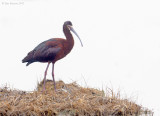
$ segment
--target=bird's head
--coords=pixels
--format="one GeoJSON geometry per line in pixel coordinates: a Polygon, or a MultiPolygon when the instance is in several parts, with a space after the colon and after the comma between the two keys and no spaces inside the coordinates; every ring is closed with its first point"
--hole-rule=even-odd
{"type": "Polygon", "coordinates": [[[72,26],[72,22],[71,21],[67,21],[63,23],[65,24],[63,25],[72,26]]]}
{"type": "Polygon", "coordinates": [[[80,41],[82,48],[83,46],[82,42],[80,38],[74,29],[72,25],[71,21],[66,21],[65,23],[64,21],[64,26],[65,26],[77,36],[80,41]]]}

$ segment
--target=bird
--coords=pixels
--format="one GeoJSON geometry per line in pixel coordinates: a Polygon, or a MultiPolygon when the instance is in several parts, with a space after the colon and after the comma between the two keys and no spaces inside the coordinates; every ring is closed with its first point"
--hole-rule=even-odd
{"type": "Polygon", "coordinates": [[[26,66],[27,66],[35,62],[48,63],[44,73],[43,86],[43,90],[41,91],[45,91],[45,86],[47,71],[49,67],[50,64],[52,64],[52,75],[54,87],[55,92],[56,90],[56,85],[54,75],[54,66],[55,62],[63,58],[68,54],[69,54],[72,49],[74,45],[74,39],[71,32],[73,32],[78,38],[80,42],[82,47],[83,47],[82,41],[77,33],[74,29],[71,21],[65,21],[63,25],[63,32],[66,38],[67,39],[59,38],[52,38],[48,40],[44,41],[37,46],[31,51],[27,54],[27,55],[22,61],[22,63],[27,63],[26,66]]]}

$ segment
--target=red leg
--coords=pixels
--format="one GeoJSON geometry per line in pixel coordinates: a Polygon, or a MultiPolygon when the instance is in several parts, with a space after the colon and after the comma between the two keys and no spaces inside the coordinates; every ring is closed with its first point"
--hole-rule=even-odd
{"type": "Polygon", "coordinates": [[[43,79],[44,82],[43,87],[43,91],[45,91],[45,85],[46,79],[47,71],[49,67],[50,62],[49,62],[45,71],[44,76],[44,81],[43,79]]]}
{"type": "Polygon", "coordinates": [[[52,76],[54,84],[54,88],[56,92],[56,85],[54,77],[54,63],[51,64],[53,64],[52,67],[52,76]]]}

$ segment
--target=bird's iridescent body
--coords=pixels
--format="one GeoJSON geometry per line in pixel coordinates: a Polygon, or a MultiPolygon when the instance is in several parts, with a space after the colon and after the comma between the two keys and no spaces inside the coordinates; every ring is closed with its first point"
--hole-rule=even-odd
{"type": "Polygon", "coordinates": [[[50,63],[52,63],[53,64],[52,71],[52,75],[54,83],[54,87],[56,91],[56,89],[54,75],[54,63],[58,60],[59,60],[66,56],[72,49],[74,45],[74,40],[72,35],[70,31],[71,31],[78,37],[80,41],[82,46],[83,46],[81,41],[78,35],[75,31],[72,26],[72,23],[70,21],[66,21],[63,26],[63,31],[66,37],[66,39],[60,38],[53,38],[45,41],[41,43],[31,51],[28,54],[22,61],[23,63],[27,62],[27,66],[32,63],[37,62],[46,62],[48,63],[44,76],[44,83],[43,92],[45,89],[45,84],[47,72],[50,63]]]}

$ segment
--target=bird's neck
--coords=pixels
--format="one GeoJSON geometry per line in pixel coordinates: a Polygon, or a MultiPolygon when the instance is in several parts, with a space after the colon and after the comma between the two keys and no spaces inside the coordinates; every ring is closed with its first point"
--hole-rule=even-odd
{"type": "Polygon", "coordinates": [[[74,40],[72,35],[69,29],[64,27],[63,30],[66,37],[66,41],[68,42],[69,47],[71,47],[71,50],[74,44],[74,40]]]}

